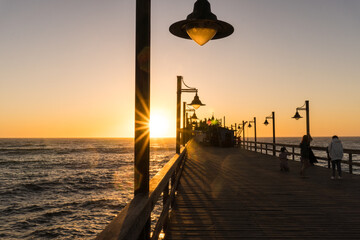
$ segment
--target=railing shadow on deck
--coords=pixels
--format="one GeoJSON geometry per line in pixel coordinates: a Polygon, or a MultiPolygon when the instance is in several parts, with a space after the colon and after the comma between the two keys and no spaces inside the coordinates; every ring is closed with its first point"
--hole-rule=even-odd
{"type": "MultiPolygon", "coordinates": [[[[292,149],[289,152],[291,155],[292,160],[299,159],[300,157],[300,146],[298,145],[289,144],[275,143],[276,144],[265,142],[243,141],[238,145],[247,150],[253,151],[268,155],[272,155],[276,156],[276,153],[279,152],[281,147],[286,147],[292,149]]],[[[350,149],[344,149],[344,154],[345,158],[340,163],[348,165],[348,172],[353,175],[353,166],[360,167],[360,162],[353,162],[353,155],[360,155],[360,150],[350,149]],[[347,154],[347,159],[346,157],[347,154]]],[[[327,147],[311,146],[311,149],[314,150],[315,155],[318,160],[323,162],[327,162],[328,169],[330,167],[330,161],[328,157],[322,157],[327,155],[327,147]],[[324,156],[321,156],[315,153],[319,153],[324,156]]]]}
{"type": "Polygon", "coordinates": [[[178,183],[180,178],[187,155],[187,150],[185,146],[181,150],[180,154],[175,154],[170,160],[150,181],[150,190],[148,196],[140,194],[133,198],[106,227],[96,238],[96,240],[125,239],[127,240],[138,239],[146,226],[147,221],[150,217],[155,205],[162,195],[163,202],[162,205],[162,210],[160,215],[151,234],[151,239],[158,239],[162,231],[165,232],[166,230],[170,210],[174,200],[178,183]]]}

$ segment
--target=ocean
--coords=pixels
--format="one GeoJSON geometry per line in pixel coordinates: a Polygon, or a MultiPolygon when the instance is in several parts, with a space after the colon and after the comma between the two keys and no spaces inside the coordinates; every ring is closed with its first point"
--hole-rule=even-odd
{"type": "MultiPolygon", "coordinates": [[[[133,139],[0,139],[0,239],[87,239],[94,238],[117,214],[133,197],[133,139]]],[[[154,176],[175,153],[175,139],[151,139],[150,146],[150,175],[154,176]]]]}
{"type": "MultiPolygon", "coordinates": [[[[133,139],[0,139],[0,239],[93,239],[117,214],[133,197],[133,139]]],[[[150,162],[150,175],[154,176],[175,153],[175,139],[151,139],[150,162]]],[[[345,148],[360,149],[360,137],[341,138],[345,148]]],[[[301,138],[277,138],[277,143],[299,144],[301,138]]],[[[315,138],[311,145],[320,146],[327,146],[331,138],[315,138]]],[[[271,142],[271,138],[259,138],[258,141],[271,142]]],[[[354,156],[355,161],[360,156],[354,156]]]]}

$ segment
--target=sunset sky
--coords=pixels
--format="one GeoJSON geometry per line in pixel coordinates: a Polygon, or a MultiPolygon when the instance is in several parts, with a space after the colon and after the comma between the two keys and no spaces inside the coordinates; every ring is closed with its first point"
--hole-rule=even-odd
{"type": "MultiPolygon", "coordinates": [[[[211,41],[200,47],[194,42],[173,36],[168,29],[172,23],[186,18],[192,11],[195,0],[152,0],[151,59],[151,113],[154,129],[152,136],[175,137],[176,89],[176,76],[182,75],[186,84],[199,89],[199,97],[206,106],[199,109],[196,114],[200,118],[210,117],[213,113],[217,119],[226,116],[226,125],[252,120],[255,116],[258,121],[258,137],[272,136],[271,124],[266,127],[261,123],[275,110],[277,136],[300,136],[305,134],[305,119],[297,120],[292,119],[296,108],[302,106],[306,100],[310,100],[310,127],[312,136],[360,136],[360,0],[210,0],[212,11],[219,19],[231,23],[236,31],[227,38],[211,41]]],[[[135,70],[135,0],[0,0],[0,137],[134,137],[135,70]]],[[[191,102],[193,94],[182,94],[183,101],[191,102]]]]}

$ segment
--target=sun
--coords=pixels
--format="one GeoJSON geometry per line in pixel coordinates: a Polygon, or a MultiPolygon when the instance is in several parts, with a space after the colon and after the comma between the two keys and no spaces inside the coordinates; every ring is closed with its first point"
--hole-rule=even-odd
{"type": "Polygon", "coordinates": [[[158,113],[151,113],[150,116],[150,137],[152,138],[156,138],[167,137],[169,128],[169,123],[167,118],[166,118],[162,115],[158,113]]]}

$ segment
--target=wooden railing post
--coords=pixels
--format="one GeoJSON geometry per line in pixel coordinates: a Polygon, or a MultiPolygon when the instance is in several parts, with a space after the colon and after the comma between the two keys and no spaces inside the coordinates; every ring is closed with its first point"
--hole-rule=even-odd
{"type": "MultiPolygon", "coordinates": [[[[175,170],[175,171],[171,177],[171,180],[170,191],[174,191],[173,190],[175,187],[176,174],[177,170],[175,170]]],[[[173,200],[170,205],[171,209],[173,206],[173,200]]]]}
{"type": "MultiPolygon", "coordinates": [[[[163,207],[165,206],[169,198],[169,182],[168,182],[165,187],[163,193],[163,207]]],[[[169,215],[168,213],[170,212],[167,212],[167,216],[165,218],[163,226],[163,230],[165,233],[167,229],[167,225],[169,221],[169,215]]]]}
{"type": "Polygon", "coordinates": [[[268,144],[266,142],[266,151],[265,152],[267,156],[268,154],[268,144]]]}
{"type": "Polygon", "coordinates": [[[294,162],[295,158],[295,148],[293,145],[292,150],[292,159],[294,162]]]}
{"type": "Polygon", "coordinates": [[[353,171],[352,166],[353,165],[352,160],[352,153],[349,153],[349,172],[351,175],[353,171]]]}

